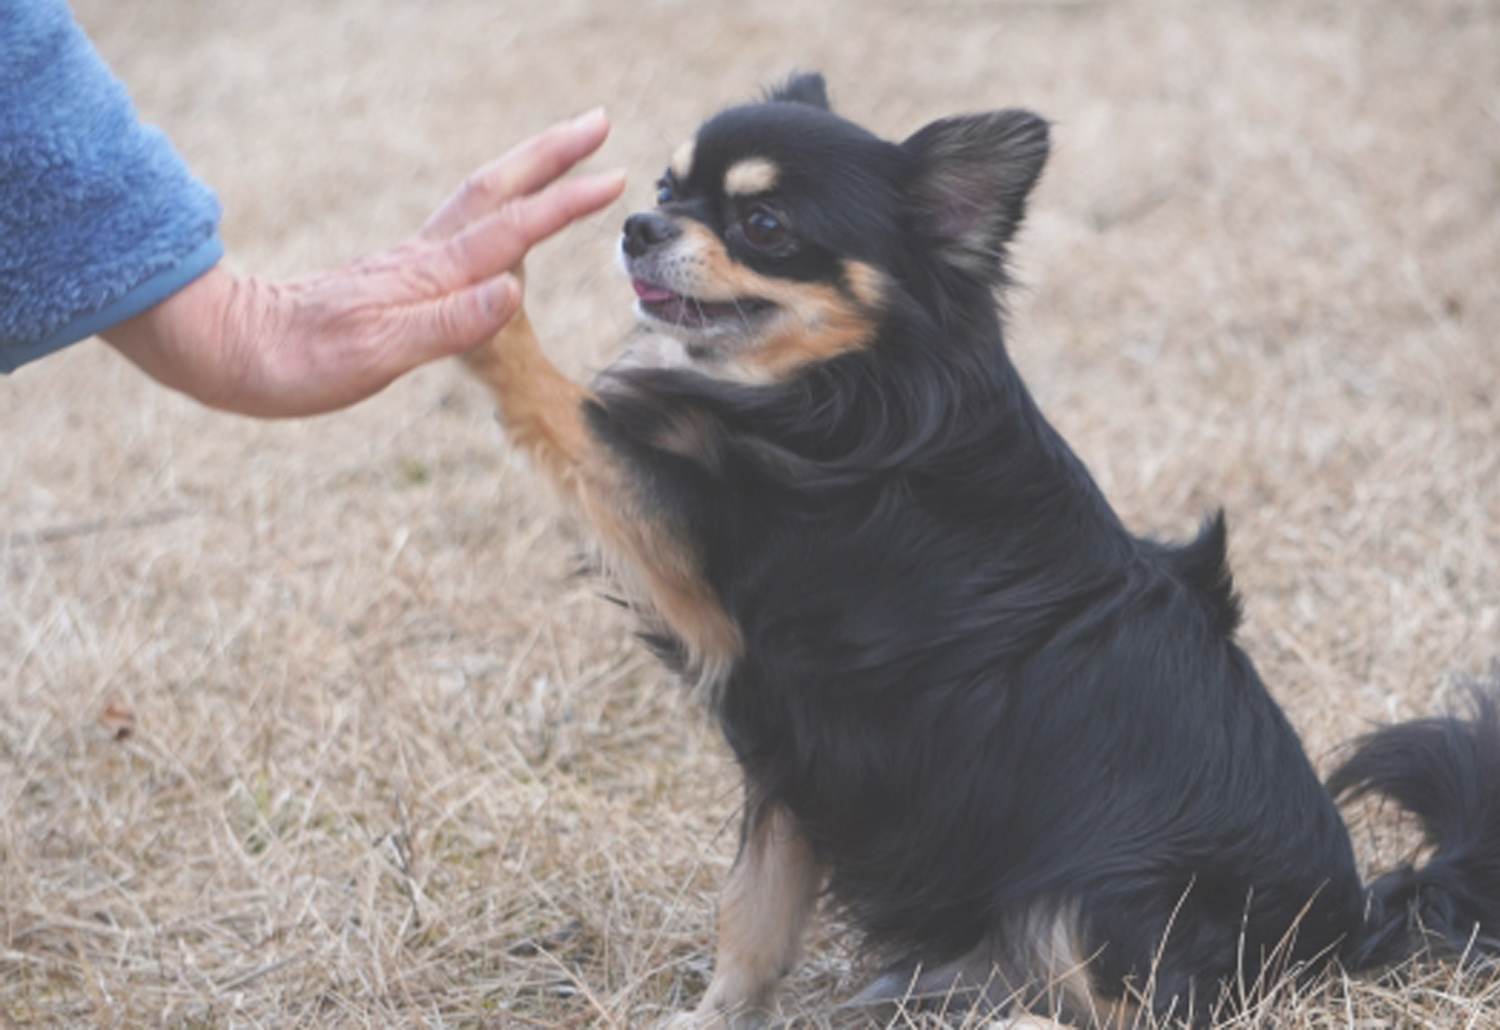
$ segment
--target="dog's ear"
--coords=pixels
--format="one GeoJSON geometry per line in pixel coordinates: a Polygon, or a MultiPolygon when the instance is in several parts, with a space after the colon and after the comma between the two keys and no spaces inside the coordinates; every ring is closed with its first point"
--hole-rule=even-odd
{"type": "Polygon", "coordinates": [[[830,109],[825,80],[821,74],[815,73],[793,74],[787,81],[771,90],[767,96],[767,101],[798,103],[826,110],[830,109]]]}
{"type": "Polygon", "coordinates": [[[995,283],[1002,277],[1005,246],[1023,219],[1026,199],[1038,179],[1049,152],[1049,123],[1028,111],[1009,110],[944,119],[923,127],[901,145],[918,159],[918,172],[908,192],[908,202],[918,231],[930,238],[952,265],[995,283]]]}

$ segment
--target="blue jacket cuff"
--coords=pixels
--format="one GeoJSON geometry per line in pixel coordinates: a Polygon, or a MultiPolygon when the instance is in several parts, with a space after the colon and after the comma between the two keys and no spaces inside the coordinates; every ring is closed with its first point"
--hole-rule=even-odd
{"type": "Polygon", "coordinates": [[[223,246],[219,237],[214,235],[202,243],[178,264],[155,275],[98,311],[76,318],[45,338],[7,351],[0,349],[0,370],[10,372],[24,364],[103,331],[154,306],[195,280],[217,264],[223,254],[223,246]]]}

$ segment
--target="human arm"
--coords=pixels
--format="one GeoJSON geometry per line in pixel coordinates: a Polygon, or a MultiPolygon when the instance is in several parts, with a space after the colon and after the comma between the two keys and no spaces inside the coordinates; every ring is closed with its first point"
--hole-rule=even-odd
{"type": "Polygon", "coordinates": [[[278,282],[233,274],[219,265],[218,204],[212,193],[192,176],[161,133],[139,123],[130,100],[60,0],[0,3],[0,267],[0,371],[6,372],[89,335],[99,334],[152,376],[214,407],[262,416],[308,415],[354,403],[424,361],[466,349],[503,324],[518,303],[516,285],[504,273],[537,241],[619,195],[621,175],[552,182],[601,143],[609,127],[599,112],[545,131],[474,174],[413,239],[328,272],[278,282]]]}
{"type": "Polygon", "coordinates": [[[147,308],[186,285],[217,262],[222,252],[217,232],[219,209],[214,194],[194,178],[160,132],[140,123],[124,87],[112,76],[62,0],[24,0],[0,5],[0,285],[0,371],[9,371],[147,308]]]}
{"type": "Polygon", "coordinates": [[[103,332],[103,338],[154,378],[211,406],[265,418],[310,415],[342,408],[375,392],[416,365],[465,350],[497,331],[519,306],[520,290],[510,272],[533,244],[619,196],[624,180],[620,173],[553,181],[601,144],[609,126],[602,113],[595,112],[537,135],[471,176],[411,240],[331,271],[282,281],[237,276],[217,267],[163,302],[103,332]]]}

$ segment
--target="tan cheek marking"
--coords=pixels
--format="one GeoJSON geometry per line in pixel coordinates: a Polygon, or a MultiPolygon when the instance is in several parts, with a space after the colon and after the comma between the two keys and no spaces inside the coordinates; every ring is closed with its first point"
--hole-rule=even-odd
{"type": "Polygon", "coordinates": [[[725,175],[724,184],[725,193],[731,196],[744,196],[765,193],[774,188],[779,177],[779,170],[776,165],[767,159],[758,157],[741,160],[729,168],[725,175]]]}
{"type": "MultiPolygon", "coordinates": [[[[810,362],[828,359],[861,346],[872,337],[876,325],[870,312],[877,304],[861,305],[828,285],[800,283],[763,277],[731,259],[718,237],[701,224],[689,223],[685,226],[681,253],[683,258],[683,288],[705,300],[722,301],[755,296],[775,303],[781,310],[762,337],[734,357],[736,375],[752,382],[773,381],[810,362]]],[[[877,300],[878,273],[868,266],[858,266],[868,271],[860,273],[863,288],[877,300]]],[[[850,286],[857,293],[861,287],[850,286]]]]}
{"type": "Polygon", "coordinates": [[[741,362],[758,369],[769,379],[779,379],[807,363],[825,360],[862,347],[872,336],[875,328],[872,320],[853,309],[833,288],[808,287],[790,304],[784,304],[783,314],[765,341],[741,358],[741,362]]]}
{"type": "Polygon", "coordinates": [[[673,174],[679,181],[687,179],[691,173],[695,152],[695,140],[690,140],[678,146],[671,156],[669,163],[669,168],[673,174]]]}

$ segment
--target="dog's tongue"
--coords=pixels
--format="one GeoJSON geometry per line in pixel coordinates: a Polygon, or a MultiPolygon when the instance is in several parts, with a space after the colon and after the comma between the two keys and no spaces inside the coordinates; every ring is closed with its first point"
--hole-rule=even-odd
{"type": "Polygon", "coordinates": [[[672,291],[659,287],[637,278],[632,278],[632,285],[638,297],[642,300],[649,303],[666,301],[672,299],[675,295],[672,291]]]}

